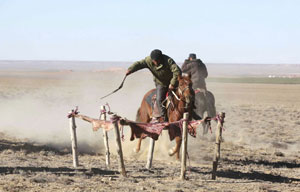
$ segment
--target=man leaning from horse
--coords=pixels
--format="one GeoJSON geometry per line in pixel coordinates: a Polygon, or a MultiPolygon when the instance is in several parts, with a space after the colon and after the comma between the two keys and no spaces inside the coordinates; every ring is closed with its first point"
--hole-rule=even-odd
{"type": "Polygon", "coordinates": [[[167,121],[166,108],[161,105],[164,100],[168,91],[169,90],[173,90],[177,87],[178,83],[178,76],[182,73],[180,68],[175,62],[172,58],[162,53],[162,50],[156,49],[151,52],[150,56],[147,56],[146,58],[136,62],[131,65],[127,70],[126,75],[133,73],[141,69],[148,68],[152,73],[156,88],[156,102],[159,113],[156,117],[153,113],[153,117],[159,122],[167,121]]]}

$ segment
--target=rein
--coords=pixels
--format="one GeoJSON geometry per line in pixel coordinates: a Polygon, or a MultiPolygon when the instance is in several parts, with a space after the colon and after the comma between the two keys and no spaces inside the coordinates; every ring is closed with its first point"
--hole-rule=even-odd
{"type": "MultiPolygon", "coordinates": [[[[182,101],[185,102],[185,101],[179,98],[176,93],[172,90],[171,93],[172,91],[172,93],[178,101],[182,101]]],[[[179,94],[182,95],[183,95],[184,91],[189,88],[187,87],[186,87],[182,90],[178,87],[179,94]]]]}
{"type": "MultiPolygon", "coordinates": [[[[185,103],[185,107],[182,108],[187,109],[188,109],[187,102],[179,97],[177,95],[173,90],[172,93],[178,101],[181,101],[185,103]]],[[[185,87],[182,91],[180,88],[181,87],[178,87],[178,91],[180,96],[182,96],[187,89],[189,89],[189,87],[185,87]]]]}
{"type": "Polygon", "coordinates": [[[171,91],[172,93],[179,102],[181,100],[176,94],[173,90],[171,91]]]}

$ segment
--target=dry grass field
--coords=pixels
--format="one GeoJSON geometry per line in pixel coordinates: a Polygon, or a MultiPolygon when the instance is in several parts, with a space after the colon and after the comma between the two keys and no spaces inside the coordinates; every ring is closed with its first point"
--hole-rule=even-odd
{"type": "MultiPolygon", "coordinates": [[[[152,170],[145,169],[148,140],[146,139],[139,154],[132,152],[136,143],[129,141],[130,133],[128,126],[124,129],[125,139],[122,143],[125,159],[125,165],[128,177],[124,178],[118,174],[118,163],[115,151],[114,137],[113,133],[109,133],[112,156],[110,169],[106,168],[103,147],[102,131],[93,132],[90,124],[76,118],[78,142],[80,152],[79,159],[80,167],[75,170],[72,166],[71,144],[67,114],[74,106],[78,106],[81,113],[95,118],[99,117],[100,106],[108,102],[112,111],[123,117],[134,120],[137,109],[145,92],[154,86],[151,75],[146,72],[139,72],[128,77],[123,88],[118,92],[102,101],[100,97],[117,88],[123,77],[124,71],[62,71],[0,71],[0,191],[160,191],[266,191],[270,192],[281,191],[300,191],[300,83],[283,83],[275,77],[273,81],[261,79],[257,81],[249,79],[215,76],[207,81],[207,88],[215,94],[217,111],[224,111],[226,115],[223,136],[224,141],[221,146],[221,157],[216,180],[211,180],[211,174],[214,145],[214,129],[217,125],[213,123],[213,133],[201,136],[202,130],[198,130],[197,138],[189,137],[188,150],[189,156],[187,176],[187,180],[182,182],[179,178],[180,172],[180,163],[175,161],[175,157],[169,157],[166,151],[175,144],[169,141],[165,131],[156,143],[152,170]]],[[[296,77],[295,82],[300,82],[296,77]]]]}

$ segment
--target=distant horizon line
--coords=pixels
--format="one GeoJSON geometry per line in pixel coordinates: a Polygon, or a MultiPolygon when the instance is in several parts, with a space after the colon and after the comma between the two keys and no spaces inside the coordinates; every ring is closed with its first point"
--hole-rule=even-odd
{"type": "MultiPolygon", "coordinates": [[[[94,61],[86,60],[28,60],[24,59],[20,60],[16,59],[15,60],[5,59],[0,59],[0,62],[79,62],[77,63],[82,62],[97,63],[101,62],[100,63],[110,62],[111,63],[133,63],[136,61],[98,61],[92,60],[94,61]]],[[[300,65],[300,63],[246,63],[240,62],[242,63],[232,62],[203,62],[206,64],[226,64],[241,65],[245,64],[252,65],[300,65]]],[[[182,62],[177,62],[180,63],[184,63],[182,62]]]]}

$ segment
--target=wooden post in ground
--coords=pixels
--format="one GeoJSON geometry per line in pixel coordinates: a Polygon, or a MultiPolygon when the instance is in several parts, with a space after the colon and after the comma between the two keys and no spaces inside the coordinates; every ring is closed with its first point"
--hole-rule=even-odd
{"type": "Polygon", "coordinates": [[[155,140],[151,138],[150,139],[149,148],[147,160],[146,168],[149,169],[152,167],[153,154],[154,152],[155,140]]]}
{"type": "Polygon", "coordinates": [[[216,132],[215,131],[216,137],[215,150],[214,155],[213,162],[212,179],[215,180],[216,178],[216,174],[218,163],[219,158],[220,160],[220,150],[222,135],[222,129],[225,116],[225,114],[224,112],[220,112],[219,115],[219,117],[216,132]]]}
{"type": "Polygon", "coordinates": [[[186,172],[186,168],[187,146],[187,141],[188,137],[187,132],[187,122],[189,117],[188,113],[184,113],[184,117],[183,115],[184,120],[183,125],[182,142],[182,155],[181,166],[181,170],[180,179],[184,180],[185,178],[186,172]]]}
{"type": "Polygon", "coordinates": [[[70,129],[71,135],[72,148],[73,164],[74,167],[77,168],[79,164],[78,159],[77,142],[76,130],[75,117],[74,118],[73,114],[69,120],[70,129]]]}
{"type": "MultiPolygon", "coordinates": [[[[102,131],[103,129],[103,137],[106,154],[106,167],[109,168],[110,166],[110,153],[109,149],[108,136],[107,132],[103,127],[102,131]]],[[[105,106],[101,106],[101,111],[100,120],[106,120],[106,111],[105,106]]]]}
{"type": "Polygon", "coordinates": [[[118,122],[119,121],[115,120],[119,118],[115,115],[113,115],[114,122],[113,120],[114,128],[114,130],[116,141],[117,152],[119,157],[119,171],[122,175],[126,177],[126,173],[123,157],[121,142],[119,129],[118,122]]]}

